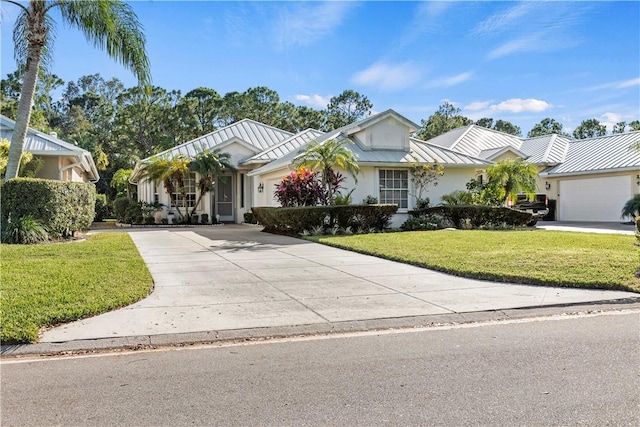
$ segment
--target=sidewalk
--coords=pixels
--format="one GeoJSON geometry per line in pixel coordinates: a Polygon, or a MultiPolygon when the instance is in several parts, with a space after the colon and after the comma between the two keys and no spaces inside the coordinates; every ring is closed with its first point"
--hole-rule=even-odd
{"type": "Polygon", "coordinates": [[[131,235],[153,276],[156,288],[148,298],[125,308],[51,329],[42,335],[40,343],[54,343],[87,340],[158,336],[166,337],[175,334],[218,334],[222,331],[234,331],[245,329],[303,326],[305,330],[325,330],[343,322],[376,321],[425,316],[452,320],[468,313],[495,312],[514,309],[628,300],[640,301],[638,294],[628,292],[589,290],[518,285],[466,279],[288,237],[261,233],[259,228],[239,225],[227,225],[215,228],[130,231],[131,235]]]}

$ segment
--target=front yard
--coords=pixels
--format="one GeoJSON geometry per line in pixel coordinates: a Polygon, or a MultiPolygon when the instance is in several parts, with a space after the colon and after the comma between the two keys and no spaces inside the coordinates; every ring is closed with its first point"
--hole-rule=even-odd
{"type": "Polygon", "coordinates": [[[323,236],[310,238],[315,241],[329,245],[426,267],[460,276],[508,282],[554,286],[624,290],[640,292],[640,278],[635,276],[640,266],[640,252],[634,236],[628,235],[600,234],[536,230],[501,231],[461,230],[441,230],[344,236],[323,236]]]}
{"type": "Polygon", "coordinates": [[[125,233],[103,233],[90,236],[86,241],[32,245],[1,245],[0,323],[2,328],[0,337],[3,343],[36,342],[40,328],[91,316],[132,304],[149,294],[153,285],[151,276],[129,235],[125,233]]]}

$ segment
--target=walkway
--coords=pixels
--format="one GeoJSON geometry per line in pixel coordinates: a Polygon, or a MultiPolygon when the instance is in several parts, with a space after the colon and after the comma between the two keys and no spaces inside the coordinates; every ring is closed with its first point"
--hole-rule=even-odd
{"type": "Polygon", "coordinates": [[[154,278],[155,289],[148,298],[122,309],[55,328],[44,333],[40,342],[58,342],[86,339],[125,337],[283,326],[323,324],[335,322],[471,312],[637,298],[635,293],[516,285],[459,278],[417,267],[342,250],[293,238],[262,233],[259,228],[239,225],[226,225],[213,228],[134,230],[130,233],[154,278]]]}

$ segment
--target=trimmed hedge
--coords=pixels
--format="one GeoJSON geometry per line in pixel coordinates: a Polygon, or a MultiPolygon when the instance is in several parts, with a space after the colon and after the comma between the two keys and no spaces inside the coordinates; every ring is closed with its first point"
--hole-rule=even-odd
{"type": "Polygon", "coordinates": [[[391,219],[398,209],[397,205],[344,205],[296,207],[283,208],[279,207],[253,207],[252,211],[257,221],[265,227],[264,231],[268,232],[286,234],[297,234],[322,227],[326,229],[337,227],[345,229],[349,227],[354,231],[359,229],[368,231],[372,229],[379,231],[389,227],[391,219]]]}
{"type": "Polygon", "coordinates": [[[2,189],[1,201],[2,205],[1,214],[1,223],[3,231],[11,220],[30,217],[40,222],[44,228],[48,231],[50,236],[56,238],[69,236],[78,231],[88,229],[94,219],[96,194],[95,185],[89,183],[71,182],[30,178],[14,178],[5,183],[2,189]]]}
{"type": "Polygon", "coordinates": [[[456,227],[461,229],[478,228],[489,225],[496,225],[505,224],[516,227],[525,226],[530,222],[533,214],[505,207],[499,207],[480,205],[452,205],[450,206],[440,206],[410,211],[409,214],[414,217],[420,217],[426,215],[440,215],[451,221],[456,227]]]}

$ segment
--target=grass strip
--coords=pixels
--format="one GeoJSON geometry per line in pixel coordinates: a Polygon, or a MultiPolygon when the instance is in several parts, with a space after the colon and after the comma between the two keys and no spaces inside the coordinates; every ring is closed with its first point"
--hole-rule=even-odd
{"type": "Polygon", "coordinates": [[[32,245],[1,245],[0,269],[1,273],[0,294],[0,309],[1,339],[3,344],[37,342],[39,329],[99,314],[134,303],[149,294],[153,286],[152,278],[134,243],[127,233],[101,233],[89,236],[86,241],[32,245]]]}
{"type": "Polygon", "coordinates": [[[583,233],[537,230],[495,231],[470,230],[441,230],[342,236],[317,236],[309,239],[320,243],[416,265],[464,277],[515,283],[583,288],[592,288],[640,292],[640,279],[635,275],[640,266],[640,255],[635,237],[630,235],[583,233]]]}

